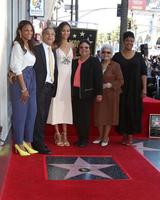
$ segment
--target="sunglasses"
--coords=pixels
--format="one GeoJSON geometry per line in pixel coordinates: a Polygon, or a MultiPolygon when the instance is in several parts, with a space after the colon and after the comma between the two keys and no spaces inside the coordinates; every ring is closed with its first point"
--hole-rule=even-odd
{"type": "Polygon", "coordinates": [[[106,51],[102,51],[102,53],[112,54],[110,53],[112,52],[106,51]]]}
{"type": "Polygon", "coordinates": [[[83,47],[83,46],[78,47],[81,49],[89,49],[89,47],[87,46],[83,47]]]}

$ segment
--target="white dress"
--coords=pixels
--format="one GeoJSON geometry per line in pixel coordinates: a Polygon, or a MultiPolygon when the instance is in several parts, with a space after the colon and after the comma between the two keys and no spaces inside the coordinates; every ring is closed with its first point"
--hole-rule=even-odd
{"type": "Polygon", "coordinates": [[[73,52],[71,47],[67,55],[59,48],[56,51],[57,56],[58,76],[58,83],[56,96],[53,98],[52,98],[48,116],[47,123],[50,124],[54,125],[57,124],[73,124],[72,110],[71,99],[71,68],[73,56],[73,52]]]}

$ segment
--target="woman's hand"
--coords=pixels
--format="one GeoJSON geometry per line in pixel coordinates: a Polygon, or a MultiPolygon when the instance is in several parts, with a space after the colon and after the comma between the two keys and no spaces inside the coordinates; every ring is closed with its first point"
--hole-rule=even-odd
{"type": "Polygon", "coordinates": [[[17,79],[16,74],[11,71],[9,71],[8,74],[8,79],[11,84],[15,83],[17,79]]]}
{"type": "Polygon", "coordinates": [[[112,83],[108,82],[109,83],[104,83],[103,85],[103,89],[107,88],[111,88],[112,87],[112,83]]]}
{"type": "Polygon", "coordinates": [[[20,100],[24,103],[26,103],[29,97],[29,93],[27,89],[27,87],[25,90],[21,91],[21,95],[20,100]]]}
{"type": "Polygon", "coordinates": [[[101,102],[102,100],[102,95],[97,95],[96,98],[96,102],[101,102]]]}

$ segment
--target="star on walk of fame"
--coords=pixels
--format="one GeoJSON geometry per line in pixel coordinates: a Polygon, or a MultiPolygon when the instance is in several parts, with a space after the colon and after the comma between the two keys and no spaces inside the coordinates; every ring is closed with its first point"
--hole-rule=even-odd
{"type": "Polygon", "coordinates": [[[82,158],[79,158],[79,156],[73,164],[48,164],[51,166],[58,167],[63,169],[67,169],[69,170],[65,177],[64,178],[65,180],[80,175],[85,174],[87,176],[93,175],[98,176],[109,179],[112,179],[112,177],[106,174],[101,171],[100,170],[100,169],[107,168],[112,167],[110,166],[115,166],[115,164],[91,164],[87,162],[82,158]]]}

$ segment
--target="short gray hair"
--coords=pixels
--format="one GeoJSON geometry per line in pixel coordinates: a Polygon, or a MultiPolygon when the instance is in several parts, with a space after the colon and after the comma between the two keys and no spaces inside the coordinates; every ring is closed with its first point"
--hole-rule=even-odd
{"type": "Polygon", "coordinates": [[[101,49],[101,54],[104,49],[109,49],[112,55],[113,53],[113,49],[111,45],[109,44],[104,44],[101,49]]]}
{"type": "Polygon", "coordinates": [[[55,34],[55,32],[54,28],[53,28],[49,26],[45,28],[44,28],[42,32],[42,36],[47,33],[48,30],[53,30],[54,32],[55,34]]]}

